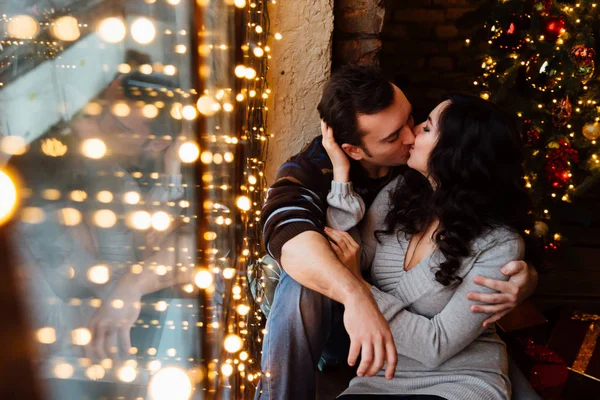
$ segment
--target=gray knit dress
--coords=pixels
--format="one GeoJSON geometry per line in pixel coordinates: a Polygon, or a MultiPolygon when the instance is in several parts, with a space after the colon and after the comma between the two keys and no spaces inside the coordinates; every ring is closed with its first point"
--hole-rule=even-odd
{"type": "Polygon", "coordinates": [[[524,245],[518,233],[508,229],[494,229],[476,239],[472,247],[472,256],[464,259],[458,273],[463,280],[457,287],[446,287],[436,281],[434,274],[443,260],[443,255],[437,250],[408,271],[403,270],[403,262],[411,236],[401,233],[379,236],[379,242],[375,239],[374,232],[383,228],[385,217],[390,208],[390,192],[403,181],[400,177],[384,187],[364,217],[364,207],[359,197],[352,189],[352,184],[333,182],[328,198],[329,207],[327,215],[329,225],[337,229],[348,229],[360,221],[353,233],[361,242],[362,268],[369,268],[373,285],[371,293],[392,331],[398,355],[395,377],[390,381],[385,378],[385,367],[375,377],[355,377],[343,394],[420,394],[437,395],[449,400],[484,400],[509,399],[511,391],[508,375],[508,362],[505,344],[498,337],[494,325],[484,329],[481,324],[489,315],[470,311],[470,306],[477,303],[467,299],[467,293],[473,291],[492,293],[490,289],[472,283],[476,274],[500,280],[508,280],[499,270],[508,262],[523,259],[524,245]]]}

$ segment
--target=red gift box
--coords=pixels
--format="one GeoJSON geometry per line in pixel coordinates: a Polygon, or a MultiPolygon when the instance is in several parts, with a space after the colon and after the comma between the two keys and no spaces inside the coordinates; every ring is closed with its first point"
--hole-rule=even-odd
{"type": "MultiPolygon", "coordinates": [[[[548,347],[560,354],[567,364],[570,372],[586,378],[583,382],[580,378],[577,385],[581,387],[586,386],[585,390],[590,396],[592,391],[595,395],[600,396],[600,346],[597,341],[600,337],[600,315],[595,314],[591,314],[575,311],[566,317],[559,320],[556,325],[553,331],[549,342],[548,347]]],[[[576,381],[570,377],[569,381],[576,381]]]]}

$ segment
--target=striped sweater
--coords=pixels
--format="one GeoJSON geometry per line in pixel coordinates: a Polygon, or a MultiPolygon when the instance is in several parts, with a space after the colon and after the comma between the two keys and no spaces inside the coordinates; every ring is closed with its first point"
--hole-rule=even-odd
{"type": "MultiPolygon", "coordinates": [[[[263,235],[263,242],[268,253],[279,262],[283,245],[289,240],[301,233],[307,231],[315,231],[323,234],[323,228],[326,222],[327,198],[333,176],[332,164],[322,144],[322,137],[318,136],[309,143],[303,151],[293,156],[280,167],[277,173],[275,181],[269,189],[266,200],[261,213],[261,227],[263,235]]],[[[354,189],[363,199],[367,209],[382,188],[402,171],[402,167],[394,167],[387,176],[380,178],[369,178],[364,170],[358,162],[352,162],[350,177],[354,185],[354,189]]]]}

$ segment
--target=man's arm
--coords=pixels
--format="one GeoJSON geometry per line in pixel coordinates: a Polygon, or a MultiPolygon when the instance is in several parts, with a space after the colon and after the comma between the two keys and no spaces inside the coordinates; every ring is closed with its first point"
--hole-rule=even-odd
{"type": "Polygon", "coordinates": [[[339,261],[326,238],[319,233],[312,231],[306,231],[289,240],[283,245],[281,255],[281,264],[285,271],[295,280],[302,285],[343,304],[345,308],[344,317],[344,323],[351,340],[351,345],[348,361],[349,365],[354,365],[362,348],[362,360],[357,372],[359,376],[374,376],[383,366],[387,361],[386,378],[391,379],[394,375],[397,357],[392,335],[388,325],[366,287],[362,284],[358,278],[339,261]]]}

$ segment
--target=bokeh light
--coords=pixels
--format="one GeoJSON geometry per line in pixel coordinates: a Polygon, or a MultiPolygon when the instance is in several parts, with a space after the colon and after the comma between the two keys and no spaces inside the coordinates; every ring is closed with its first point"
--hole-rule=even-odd
{"type": "Polygon", "coordinates": [[[104,19],[99,25],[98,28],[98,34],[103,41],[110,43],[118,43],[124,40],[126,35],[126,28],[125,24],[122,19],[114,17],[104,19]]]}
{"type": "Polygon", "coordinates": [[[12,217],[17,207],[18,201],[18,192],[16,184],[6,172],[0,170],[0,226],[5,222],[12,217]]]}
{"type": "Polygon", "coordinates": [[[186,372],[176,367],[167,367],[157,371],[151,379],[148,389],[148,392],[152,400],[186,400],[191,397],[193,388],[192,383],[186,372]]]}
{"type": "Polygon", "coordinates": [[[149,19],[145,18],[137,18],[132,24],[131,29],[131,33],[134,40],[140,44],[145,45],[151,43],[155,39],[156,35],[156,29],[153,23],[149,19]]]}

